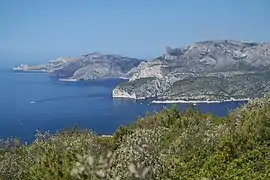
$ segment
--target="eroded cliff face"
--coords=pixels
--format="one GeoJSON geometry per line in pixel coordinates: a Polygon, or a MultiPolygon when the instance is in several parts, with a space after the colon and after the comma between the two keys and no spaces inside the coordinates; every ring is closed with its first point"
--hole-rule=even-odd
{"type": "Polygon", "coordinates": [[[137,97],[135,93],[130,93],[120,88],[115,88],[113,91],[112,96],[115,98],[126,98],[137,99],[137,97]]]}
{"type": "Polygon", "coordinates": [[[155,97],[159,99],[214,99],[241,98],[262,96],[266,92],[270,92],[270,74],[270,43],[251,43],[228,40],[223,41],[208,41],[200,42],[181,48],[172,49],[166,47],[166,53],[159,57],[150,61],[141,63],[140,65],[134,68],[129,72],[130,80],[128,83],[115,87],[122,91],[126,91],[130,94],[136,93],[136,97],[155,97]]]}
{"type": "Polygon", "coordinates": [[[158,60],[158,61],[143,62],[139,64],[139,66],[133,68],[129,74],[131,75],[130,80],[131,81],[135,80],[136,79],[145,78],[154,77],[159,78],[163,78],[166,74],[165,69],[162,67],[164,66],[162,62],[158,60]]]}

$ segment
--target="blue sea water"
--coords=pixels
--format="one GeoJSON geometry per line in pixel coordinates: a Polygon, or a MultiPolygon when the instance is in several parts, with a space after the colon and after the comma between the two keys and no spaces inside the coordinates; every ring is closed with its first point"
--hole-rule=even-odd
{"type": "MultiPolygon", "coordinates": [[[[137,117],[142,116],[147,112],[159,111],[166,107],[172,105],[154,104],[150,104],[149,101],[139,100],[139,101],[124,99],[113,99],[111,94],[114,87],[123,80],[107,80],[76,83],[65,83],[56,81],[50,78],[48,74],[38,73],[15,73],[11,71],[0,71],[0,138],[18,137],[23,141],[33,141],[36,130],[38,129],[44,132],[48,130],[53,133],[64,128],[70,128],[75,125],[81,128],[91,129],[100,134],[112,134],[120,125],[132,123],[137,117]]],[[[203,112],[211,112],[218,116],[226,116],[228,112],[243,104],[245,102],[228,102],[217,104],[199,104],[195,106],[203,112]]],[[[179,104],[180,111],[187,108],[191,105],[185,104],[179,104]]]]}

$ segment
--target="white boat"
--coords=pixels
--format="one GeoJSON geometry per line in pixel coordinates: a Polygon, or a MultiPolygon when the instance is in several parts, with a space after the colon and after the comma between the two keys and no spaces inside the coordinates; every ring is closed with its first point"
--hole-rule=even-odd
{"type": "Polygon", "coordinates": [[[31,104],[37,103],[34,101],[30,101],[31,104]]]}

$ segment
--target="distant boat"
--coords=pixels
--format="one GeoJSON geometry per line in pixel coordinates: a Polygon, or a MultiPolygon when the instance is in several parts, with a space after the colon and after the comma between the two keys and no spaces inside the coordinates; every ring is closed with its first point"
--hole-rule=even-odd
{"type": "Polygon", "coordinates": [[[34,101],[29,102],[32,104],[37,103],[34,101]]]}

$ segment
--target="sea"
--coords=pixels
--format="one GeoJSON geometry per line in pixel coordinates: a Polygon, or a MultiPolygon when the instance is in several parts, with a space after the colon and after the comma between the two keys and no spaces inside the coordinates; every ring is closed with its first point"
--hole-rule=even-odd
{"type": "MultiPolygon", "coordinates": [[[[148,112],[152,113],[161,111],[162,109],[173,106],[170,104],[153,104],[148,100],[137,100],[117,98],[112,98],[112,91],[116,85],[126,80],[115,79],[99,80],[83,82],[60,82],[52,78],[47,73],[32,73],[14,72],[10,70],[0,70],[0,139],[4,139],[17,137],[24,141],[31,143],[35,138],[36,130],[43,132],[48,131],[51,133],[55,133],[60,130],[64,129],[68,129],[76,126],[82,129],[89,129],[100,135],[108,135],[114,133],[120,125],[126,125],[134,122],[137,118],[142,117],[148,112]]],[[[244,104],[246,102],[226,102],[215,104],[196,104],[195,108],[204,113],[210,112],[220,117],[228,115],[229,112],[244,104]]],[[[190,106],[190,104],[177,104],[181,112],[190,106]]]]}

